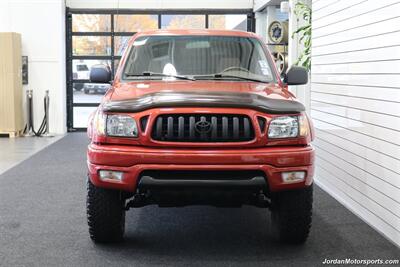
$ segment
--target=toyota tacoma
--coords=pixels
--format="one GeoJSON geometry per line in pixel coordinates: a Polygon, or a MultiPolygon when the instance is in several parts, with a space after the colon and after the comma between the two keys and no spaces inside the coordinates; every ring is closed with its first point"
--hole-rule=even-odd
{"type": "MultiPolygon", "coordinates": [[[[105,95],[101,103],[89,120],[88,135],[91,141],[87,153],[88,176],[87,187],[87,215],[90,237],[94,242],[108,242],[123,240],[126,210],[151,205],[163,207],[174,207],[192,205],[208,205],[220,207],[239,207],[247,204],[271,210],[271,229],[278,240],[290,243],[302,243],[308,238],[312,217],[314,150],[311,144],[315,133],[303,106],[288,89],[288,85],[300,85],[308,82],[308,73],[303,67],[292,66],[281,80],[268,50],[259,37],[252,33],[236,31],[202,30],[158,30],[135,34],[130,41],[113,78],[112,85],[105,95]]],[[[106,83],[112,81],[109,67],[91,69],[90,78],[92,83],[106,83]]]]}

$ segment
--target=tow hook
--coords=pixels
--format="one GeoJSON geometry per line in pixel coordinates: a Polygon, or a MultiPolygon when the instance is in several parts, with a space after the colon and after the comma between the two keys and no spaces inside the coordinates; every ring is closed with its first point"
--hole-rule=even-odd
{"type": "Polygon", "coordinates": [[[147,205],[148,204],[146,200],[147,199],[146,194],[142,193],[136,193],[127,203],[125,207],[125,210],[129,210],[130,208],[134,208],[143,207],[147,205]]]}
{"type": "Polygon", "coordinates": [[[260,193],[257,195],[257,199],[255,205],[256,206],[262,208],[270,208],[271,206],[271,202],[266,196],[264,193],[260,193]]]}

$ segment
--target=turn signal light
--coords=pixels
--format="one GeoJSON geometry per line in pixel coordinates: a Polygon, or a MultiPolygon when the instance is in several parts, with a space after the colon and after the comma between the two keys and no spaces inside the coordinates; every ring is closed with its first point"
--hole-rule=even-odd
{"type": "Polygon", "coordinates": [[[100,170],[99,173],[100,179],[103,180],[114,180],[121,181],[123,177],[123,172],[118,171],[104,170],[100,170]]]}
{"type": "Polygon", "coordinates": [[[295,171],[293,172],[282,172],[282,179],[284,183],[293,183],[303,181],[305,178],[305,172],[303,171],[295,171]]]}
{"type": "Polygon", "coordinates": [[[305,115],[299,116],[299,135],[303,137],[309,135],[310,130],[309,132],[310,126],[308,120],[308,118],[305,115]]]}

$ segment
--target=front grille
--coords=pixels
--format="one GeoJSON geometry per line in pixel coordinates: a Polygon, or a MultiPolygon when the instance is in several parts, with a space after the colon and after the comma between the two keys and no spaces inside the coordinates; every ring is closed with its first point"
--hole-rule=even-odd
{"type": "Polygon", "coordinates": [[[176,142],[239,142],[254,140],[254,129],[249,117],[245,115],[221,114],[168,114],[158,116],[153,124],[152,135],[153,140],[176,142]]]}

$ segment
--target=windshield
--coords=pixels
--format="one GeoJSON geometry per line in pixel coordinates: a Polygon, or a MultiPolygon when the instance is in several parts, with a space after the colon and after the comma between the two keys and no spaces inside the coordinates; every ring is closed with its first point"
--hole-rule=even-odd
{"type": "Polygon", "coordinates": [[[176,78],[183,78],[175,76],[184,76],[199,79],[218,79],[241,80],[251,80],[265,82],[270,82],[274,81],[274,76],[271,70],[270,63],[260,42],[256,38],[223,36],[144,36],[135,40],[131,49],[123,71],[123,79],[165,79],[169,76],[176,78]]]}
{"type": "Polygon", "coordinates": [[[89,70],[87,66],[85,65],[77,65],[77,71],[88,71],[89,70]]]}

